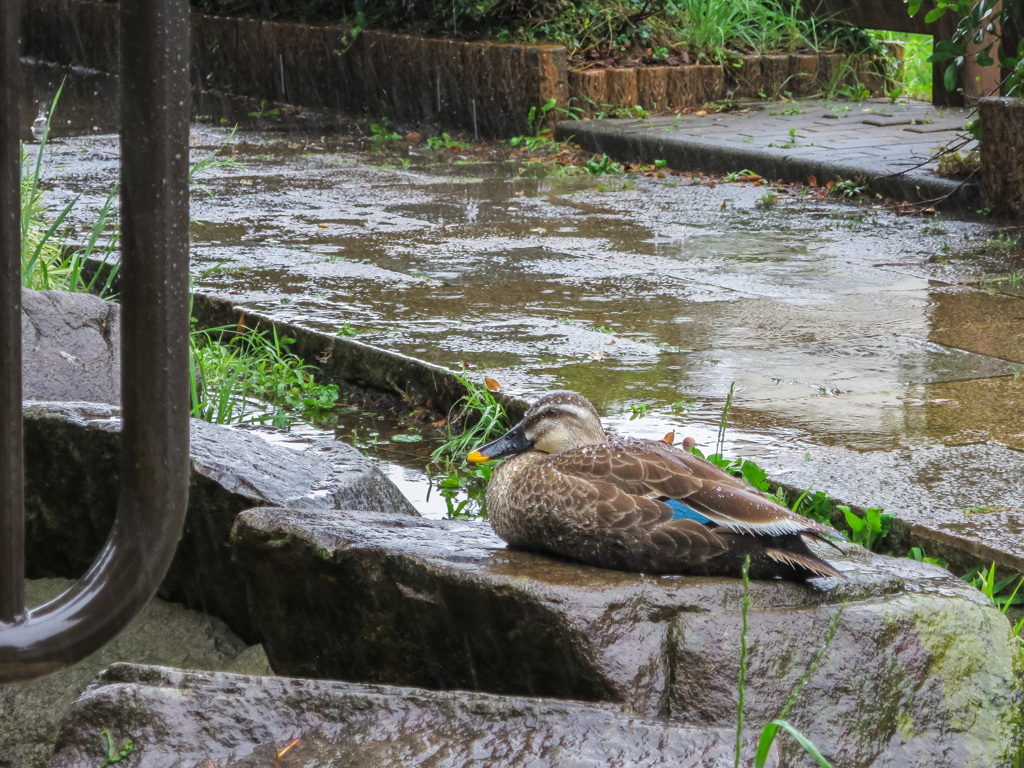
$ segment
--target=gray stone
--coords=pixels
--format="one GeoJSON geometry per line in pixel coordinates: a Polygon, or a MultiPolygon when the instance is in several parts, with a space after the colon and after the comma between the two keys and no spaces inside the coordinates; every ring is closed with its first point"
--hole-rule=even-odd
{"type": "MultiPolygon", "coordinates": [[[[244,642],[232,633],[222,621],[155,598],[119,636],[83,661],[52,676],[31,682],[0,689],[0,766],[7,768],[37,768],[46,764],[56,741],[61,719],[72,703],[103,669],[115,662],[126,661],[208,670],[223,670],[236,663],[245,646],[244,642]]],[[[60,578],[26,581],[26,597],[30,607],[44,603],[56,597],[70,587],[72,582],[60,578]]],[[[99,740],[100,727],[91,736],[93,743],[99,740]]]]}
{"type": "MultiPolygon", "coordinates": [[[[880,507],[896,516],[886,547],[902,553],[912,546],[923,547],[927,555],[944,557],[956,572],[963,573],[978,564],[994,562],[1013,572],[1024,572],[1024,544],[1019,533],[1024,529],[1024,453],[994,442],[866,453],[824,446],[782,454],[768,468],[772,477],[792,489],[825,489],[836,502],[857,508],[880,507]]],[[[841,524],[841,513],[835,512],[834,522],[841,524]]]]}
{"type": "MultiPolygon", "coordinates": [[[[418,515],[414,508],[368,458],[344,443],[296,439],[280,430],[231,428],[192,419],[190,436],[191,472],[188,515],[182,541],[159,594],[222,618],[245,639],[257,642],[248,621],[244,586],[230,560],[229,535],[236,514],[253,506],[286,504],[315,510],[370,509],[391,514],[418,515]]],[[[113,406],[76,403],[26,403],[24,408],[26,476],[26,553],[31,577],[58,576],[76,578],[86,570],[104,545],[116,513],[119,490],[120,414],[113,406]]]]}
{"type": "MultiPolygon", "coordinates": [[[[132,768],[211,765],[293,768],[388,768],[539,767],[550,768],[624,766],[635,768],[690,768],[731,765],[736,733],[731,730],[691,728],[634,716],[621,706],[331,682],[195,672],[116,664],[75,704],[63,726],[51,768],[95,768],[103,762],[106,752],[97,745],[99,731],[109,729],[117,746],[132,738],[132,768]],[[278,751],[295,744],[278,759],[278,751]]],[[[754,754],[752,733],[745,740],[745,753],[754,754]]],[[[768,765],[778,766],[777,754],[771,754],[768,765]]]]}
{"type": "Polygon", "coordinates": [[[120,306],[86,293],[72,293],[61,291],[37,291],[22,289],[22,352],[23,396],[25,400],[50,401],[81,401],[120,404],[120,306]]]}
{"type": "MultiPolygon", "coordinates": [[[[636,713],[711,729],[735,726],[742,584],[730,579],[656,577],[605,570],[506,549],[486,524],[354,513],[345,515],[265,508],[241,513],[232,534],[235,556],[248,584],[250,608],[273,666],[279,674],[436,688],[629,703],[636,713]]],[[[1009,766],[1021,747],[1021,656],[1007,620],[983,595],[944,570],[910,560],[887,558],[848,544],[849,555],[828,554],[850,582],[753,582],[745,711],[752,729],[775,717],[819,650],[839,606],[846,604],[833,645],[787,718],[839,766],[1009,766]]],[[[787,741],[785,758],[797,765],[812,764],[787,741]]]]}

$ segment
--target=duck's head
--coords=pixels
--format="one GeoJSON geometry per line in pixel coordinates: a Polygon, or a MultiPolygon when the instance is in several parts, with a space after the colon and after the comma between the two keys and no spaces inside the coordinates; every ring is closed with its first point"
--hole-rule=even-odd
{"type": "Polygon", "coordinates": [[[530,450],[535,450],[547,453],[557,453],[582,446],[606,442],[606,437],[598,415],[593,405],[582,395],[569,391],[559,391],[547,395],[536,401],[527,412],[522,421],[502,437],[470,453],[466,459],[471,462],[480,462],[510,456],[530,450]]]}

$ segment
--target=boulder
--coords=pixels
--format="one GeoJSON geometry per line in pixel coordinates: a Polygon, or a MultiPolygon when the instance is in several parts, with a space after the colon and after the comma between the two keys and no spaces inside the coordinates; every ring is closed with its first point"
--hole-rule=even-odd
{"type": "MultiPolygon", "coordinates": [[[[278,674],[519,695],[624,702],[637,714],[707,728],[735,726],[740,651],[742,583],[734,579],[644,575],[606,570],[507,549],[485,523],[438,521],[366,513],[320,514],[302,510],[264,508],[241,513],[232,534],[235,558],[247,582],[251,613],[278,674]]],[[[1007,619],[978,591],[942,569],[910,560],[883,557],[847,544],[848,555],[828,554],[850,581],[817,580],[806,584],[776,581],[752,582],[745,712],[751,729],[776,717],[817,654],[837,612],[844,608],[833,644],[787,718],[837,766],[1010,766],[1021,748],[1021,655],[1007,619]]],[[[788,740],[783,758],[795,766],[814,764],[788,740]]]]}
{"type": "Polygon", "coordinates": [[[22,352],[23,396],[25,400],[48,401],[83,401],[113,404],[120,404],[120,309],[118,304],[102,300],[90,294],[22,289],[22,352]]]}
{"type": "MultiPolygon", "coordinates": [[[[191,473],[187,522],[174,561],[159,594],[224,619],[233,630],[251,642],[257,641],[248,620],[244,585],[230,559],[229,536],[236,514],[253,506],[285,504],[315,510],[370,509],[389,514],[414,516],[418,514],[397,488],[360,452],[344,443],[298,439],[274,428],[241,428],[216,425],[193,419],[190,432],[191,473]]],[[[100,404],[74,403],[26,403],[23,410],[25,434],[26,556],[30,577],[77,577],[84,573],[105,543],[116,512],[119,492],[120,416],[118,408],[100,404]]]]}
{"type": "MultiPolygon", "coordinates": [[[[186,671],[121,664],[112,666],[76,703],[64,722],[51,768],[95,768],[106,759],[106,745],[97,744],[100,731],[110,731],[115,749],[132,739],[131,766],[137,768],[232,766],[290,768],[429,768],[544,766],[548,768],[623,766],[634,768],[694,768],[733,765],[735,731],[689,728],[631,715],[623,706],[497,696],[466,692],[444,692],[346,683],[186,671]]],[[[745,743],[748,752],[754,751],[752,734],[745,743]]],[[[771,754],[768,765],[778,766],[777,754],[771,754]]]]}
{"type": "MultiPolygon", "coordinates": [[[[50,758],[62,718],[67,709],[100,672],[112,663],[122,661],[179,666],[192,669],[224,670],[238,663],[241,656],[251,667],[268,669],[264,655],[262,667],[257,662],[263,650],[257,645],[250,649],[219,620],[155,598],[120,635],[103,648],[77,664],[49,677],[23,684],[0,688],[0,766],[7,768],[42,768],[50,758]]],[[[31,607],[44,603],[56,597],[71,586],[72,582],[62,579],[45,579],[26,581],[27,604],[31,607]]],[[[97,742],[104,725],[93,732],[92,741],[97,742]]]]}

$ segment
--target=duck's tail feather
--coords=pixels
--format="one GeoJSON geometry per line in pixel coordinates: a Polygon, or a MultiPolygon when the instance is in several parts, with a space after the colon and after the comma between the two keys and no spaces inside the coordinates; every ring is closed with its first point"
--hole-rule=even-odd
{"type": "MultiPolygon", "coordinates": [[[[827,544],[835,549],[842,554],[846,554],[845,550],[840,547],[831,537],[813,529],[809,529],[800,533],[801,537],[806,540],[808,539],[827,544]]],[[[847,541],[845,537],[839,532],[829,528],[830,532],[843,541],[847,541]]]]}
{"type": "Polygon", "coordinates": [[[819,577],[830,577],[842,581],[849,581],[848,577],[823,560],[810,553],[803,554],[772,548],[767,548],[764,553],[773,560],[797,569],[804,569],[819,577]]]}

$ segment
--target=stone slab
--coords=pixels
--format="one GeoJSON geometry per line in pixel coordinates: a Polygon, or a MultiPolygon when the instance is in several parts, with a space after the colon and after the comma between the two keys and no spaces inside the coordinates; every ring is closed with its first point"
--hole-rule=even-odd
{"type": "MultiPolygon", "coordinates": [[[[858,508],[881,507],[897,516],[888,545],[901,552],[912,546],[923,546],[927,555],[945,557],[954,569],[964,573],[980,561],[992,562],[1024,574],[1024,452],[995,443],[971,444],[864,453],[838,448],[821,446],[802,453],[791,452],[781,456],[769,467],[772,478],[792,488],[824,490],[839,503],[858,508]],[[978,508],[995,508],[987,513],[966,514],[978,508]]],[[[936,411],[945,406],[936,402],[936,411]]]]}
{"type": "Polygon", "coordinates": [[[63,291],[35,291],[22,288],[22,363],[23,399],[42,401],[58,400],[99,402],[116,405],[120,403],[120,306],[86,293],[74,293],[63,291]]]}
{"type": "MultiPolygon", "coordinates": [[[[174,562],[161,588],[161,594],[220,617],[245,638],[255,640],[248,622],[244,586],[230,561],[229,534],[236,515],[248,507],[286,503],[319,510],[351,508],[378,509],[392,514],[419,515],[412,506],[370,460],[345,443],[294,439],[280,430],[232,428],[192,419],[190,434],[191,464],[188,517],[174,562]]],[[[78,577],[89,567],[107,539],[117,508],[120,486],[120,411],[112,406],[80,403],[26,403],[23,409],[25,432],[26,487],[26,555],[30,577],[78,577]]]]}
{"type": "Polygon", "coordinates": [[[814,101],[795,104],[796,115],[778,114],[781,105],[754,105],[736,112],[670,115],[639,120],[611,119],[560,122],[555,137],[575,136],[574,141],[590,151],[605,153],[621,160],[648,163],[666,159],[668,167],[722,174],[747,168],[767,178],[802,182],[812,175],[821,183],[864,177],[872,188],[884,196],[914,202],[949,196],[946,205],[976,207],[981,198],[978,186],[940,177],[933,172],[932,150],[946,144],[963,132],[968,110],[947,110],[940,112],[920,101],[893,105],[877,100],[860,105],[848,102],[825,103],[814,101]],[[739,131],[752,138],[739,146],[722,144],[722,135],[739,131]],[[885,149],[883,156],[867,157],[855,151],[859,146],[885,149]],[[922,167],[906,169],[896,163],[909,159],[922,167]],[[790,142],[790,129],[808,138],[790,142]],[[821,106],[839,111],[842,117],[819,111],[821,106]],[[908,132],[915,125],[930,129],[928,133],[908,132]]]}
{"type": "MultiPolygon", "coordinates": [[[[507,549],[486,524],[429,520],[355,512],[344,514],[265,508],[240,514],[232,536],[235,557],[248,583],[251,611],[275,670],[282,674],[492,693],[624,702],[639,714],[712,729],[735,725],[742,586],[739,580],[651,576],[600,569],[507,549]]],[[[850,581],[801,584],[774,581],[753,583],[745,716],[753,729],[777,716],[789,693],[814,658],[840,605],[846,605],[831,650],[807,684],[788,718],[839,766],[1008,765],[1020,744],[1020,653],[1006,618],[979,592],[942,569],[906,559],[885,558],[849,544],[847,555],[827,554],[850,581]]],[[[809,759],[794,752],[781,755],[801,766],[809,759]]]]}
{"type": "MultiPolygon", "coordinates": [[[[117,745],[132,737],[132,768],[170,768],[174,766],[239,766],[287,768],[465,768],[595,768],[617,764],[634,768],[690,768],[733,764],[736,732],[726,729],[696,729],[636,716],[621,706],[565,701],[270,677],[255,677],[121,664],[112,665],[77,703],[64,723],[52,768],[95,768],[106,757],[95,741],[100,730],[110,730],[117,745]]],[[[753,733],[745,739],[743,766],[753,765],[753,733]]],[[[767,765],[779,766],[777,751],[773,749],[767,765]]]]}
{"type": "MultiPolygon", "coordinates": [[[[0,688],[0,764],[8,768],[39,768],[49,762],[62,719],[68,708],[103,669],[114,663],[127,661],[208,670],[224,670],[247,663],[250,669],[262,669],[265,674],[273,674],[259,645],[248,648],[221,620],[154,598],[115,640],[81,662],[48,677],[27,683],[0,688]]],[[[26,581],[26,599],[28,607],[35,607],[56,598],[74,583],[64,579],[42,579],[26,581]]]]}

